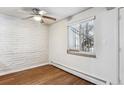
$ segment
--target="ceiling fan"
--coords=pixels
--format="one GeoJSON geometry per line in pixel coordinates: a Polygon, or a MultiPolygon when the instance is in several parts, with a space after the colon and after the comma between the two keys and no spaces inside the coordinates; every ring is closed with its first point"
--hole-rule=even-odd
{"type": "Polygon", "coordinates": [[[31,19],[32,18],[37,21],[40,21],[40,23],[45,23],[45,21],[43,20],[47,19],[51,20],[56,21],[56,18],[50,17],[51,16],[46,16],[47,12],[43,10],[41,10],[38,8],[33,8],[32,10],[32,14],[31,12],[30,16],[23,18],[23,20],[31,19]]]}

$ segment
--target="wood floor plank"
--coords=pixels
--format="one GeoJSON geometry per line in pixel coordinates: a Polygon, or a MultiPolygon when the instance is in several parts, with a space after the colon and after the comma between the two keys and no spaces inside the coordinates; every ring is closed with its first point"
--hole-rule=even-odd
{"type": "Polygon", "coordinates": [[[78,77],[71,74],[62,70],[51,65],[45,65],[47,66],[43,66],[30,69],[14,73],[2,76],[0,76],[0,84],[3,85],[93,85],[93,83],[91,83],[78,77]]]}

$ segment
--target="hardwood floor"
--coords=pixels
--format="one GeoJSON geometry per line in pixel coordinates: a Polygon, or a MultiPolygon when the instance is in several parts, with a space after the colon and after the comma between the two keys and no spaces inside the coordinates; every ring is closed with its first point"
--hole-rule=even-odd
{"type": "Polygon", "coordinates": [[[2,76],[0,76],[0,84],[3,85],[36,85],[34,84],[39,85],[91,85],[93,84],[89,82],[73,75],[62,70],[51,65],[47,65],[45,66],[29,69],[27,70],[14,73],[2,76]]]}

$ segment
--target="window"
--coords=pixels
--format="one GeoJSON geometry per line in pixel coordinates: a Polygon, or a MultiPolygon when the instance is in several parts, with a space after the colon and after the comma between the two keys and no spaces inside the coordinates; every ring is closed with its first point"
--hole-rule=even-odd
{"type": "Polygon", "coordinates": [[[94,23],[95,17],[90,17],[92,18],[89,18],[85,20],[83,20],[79,22],[72,24],[68,25],[68,51],[67,51],[68,53],[80,55],[92,57],[97,57],[95,56],[94,41],[94,23]]]}

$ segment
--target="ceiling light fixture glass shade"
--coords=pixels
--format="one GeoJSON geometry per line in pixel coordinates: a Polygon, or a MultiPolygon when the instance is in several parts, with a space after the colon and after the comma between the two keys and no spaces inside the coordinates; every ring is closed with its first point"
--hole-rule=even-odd
{"type": "Polygon", "coordinates": [[[41,16],[35,16],[32,18],[36,21],[41,21],[41,16]]]}
{"type": "Polygon", "coordinates": [[[47,12],[43,10],[41,11],[39,11],[40,16],[41,15],[45,15],[47,12]]]}

